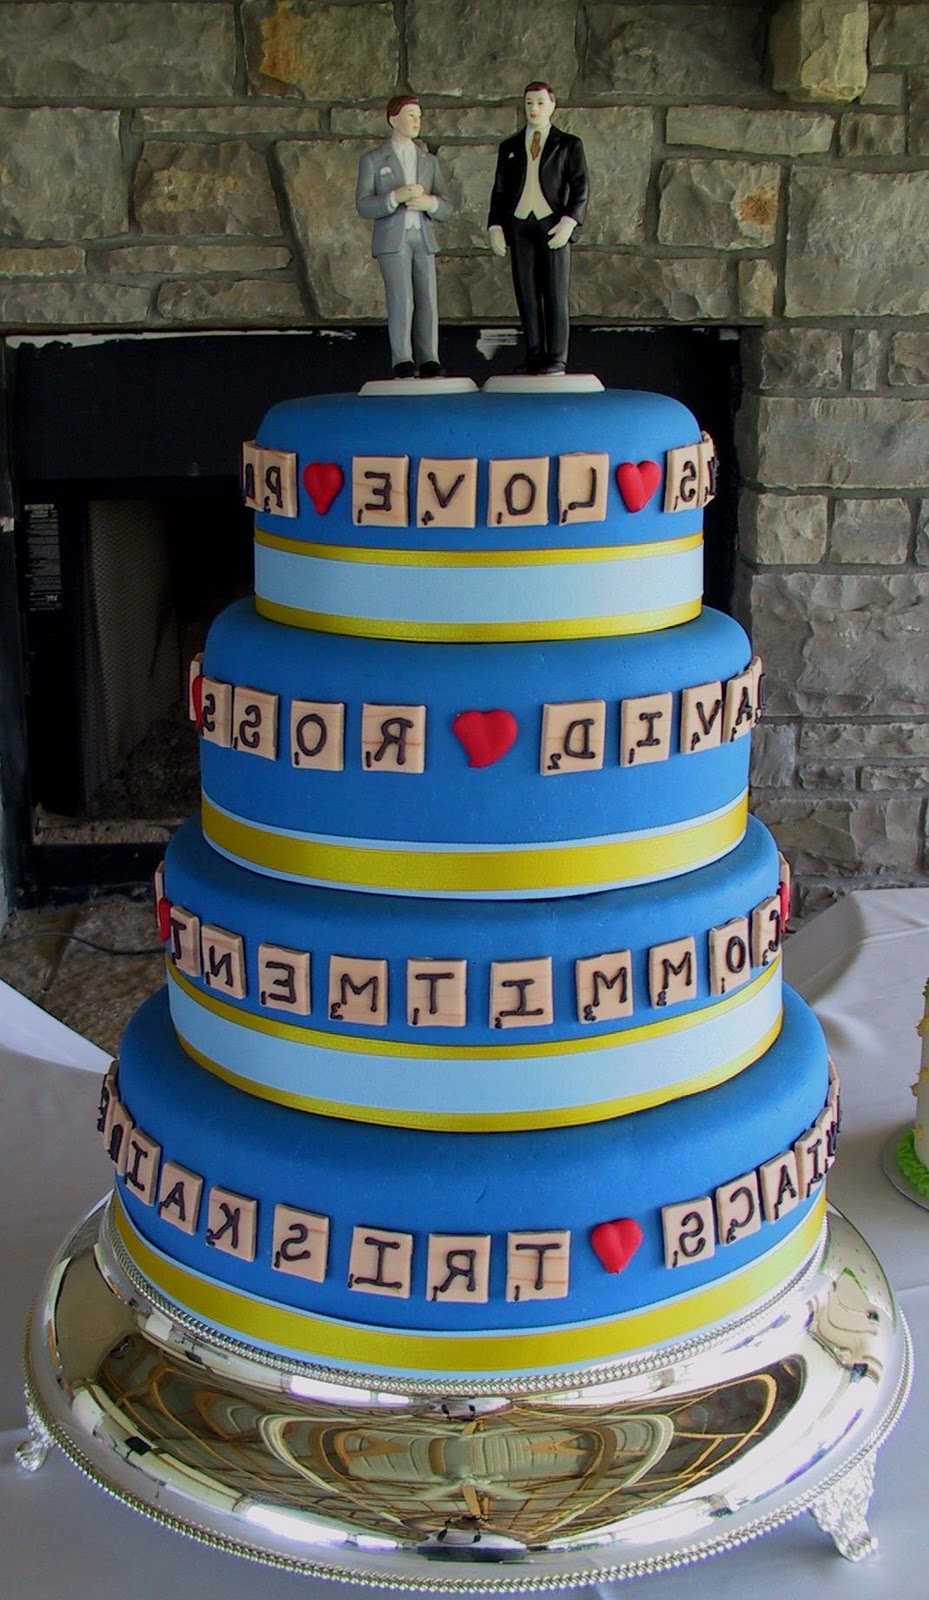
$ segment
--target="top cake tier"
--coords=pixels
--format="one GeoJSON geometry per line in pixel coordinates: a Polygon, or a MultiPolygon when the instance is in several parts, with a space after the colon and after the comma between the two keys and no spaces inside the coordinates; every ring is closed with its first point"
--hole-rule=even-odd
{"type": "Polygon", "coordinates": [[[392,639],[471,642],[587,638],[651,632],[693,619],[702,605],[702,508],[712,496],[717,466],[713,446],[684,405],[656,394],[574,387],[568,378],[553,392],[479,391],[463,383],[410,385],[411,392],[309,397],[274,406],[242,453],[245,502],[255,508],[256,606],[269,619],[319,631],[392,639]]]}

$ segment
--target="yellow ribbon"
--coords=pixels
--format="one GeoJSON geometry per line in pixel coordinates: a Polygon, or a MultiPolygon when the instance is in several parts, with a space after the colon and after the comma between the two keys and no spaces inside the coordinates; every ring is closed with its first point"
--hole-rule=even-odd
{"type": "Polygon", "coordinates": [[[340,1321],[265,1301],[219,1284],[170,1261],[142,1240],[115,1195],[114,1220],[121,1241],[135,1266],[162,1295],[212,1325],[230,1329],[241,1338],[291,1351],[313,1361],[348,1361],[363,1368],[460,1374],[544,1371],[563,1365],[607,1360],[691,1334],[740,1313],[784,1283],[801,1267],[816,1245],[825,1216],[825,1196],[822,1192],[800,1224],[780,1244],[754,1263],[716,1283],[641,1311],[586,1325],[513,1334],[444,1335],[377,1328],[340,1321]]]}
{"type": "MultiPolygon", "coordinates": [[[[375,1124],[452,1131],[500,1131],[578,1125],[629,1114],[709,1089],[737,1075],[761,1056],[779,1037],[782,1009],[760,1037],[738,1055],[699,1075],[640,1094],[566,1107],[494,1113],[435,1112],[367,1106],[286,1091],[240,1075],[201,1051],[185,1034],[182,1018],[174,1021],[185,1052],[202,1067],[234,1087],[259,1098],[297,1110],[375,1124]]],[[[200,991],[169,963],[168,976],[192,1001],[229,1023],[257,1033],[315,1048],[381,1056],[387,1059],[442,1059],[454,1073],[476,1060],[550,1057],[623,1047],[643,1040],[654,1040],[695,1027],[751,1000],[770,982],[780,962],[780,957],[742,989],[706,1008],[625,1030],[536,1045],[447,1047],[322,1032],[248,1012],[200,991]]]]}
{"type": "Polygon", "coordinates": [[[698,548],[702,543],[703,531],[672,540],[627,545],[578,548],[567,547],[519,550],[501,549],[478,550],[412,549],[334,545],[297,540],[273,533],[255,524],[255,543],[280,552],[324,560],[372,565],[391,565],[422,568],[498,568],[587,563],[672,556],[698,548]]]}
{"type": "Polygon", "coordinates": [[[619,636],[652,632],[680,625],[700,615],[702,607],[701,597],[672,606],[646,611],[590,617],[528,621],[443,623],[435,621],[412,622],[389,618],[371,619],[303,609],[275,602],[256,593],[255,606],[259,614],[273,621],[314,631],[356,637],[390,639],[420,642],[494,642],[544,641],[619,636]]]}
{"type": "Polygon", "coordinates": [[[494,894],[502,891],[579,890],[598,885],[674,875],[720,857],[736,846],[744,835],[747,818],[747,792],[717,816],[667,832],[622,839],[606,844],[584,844],[495,851],[492,847],[466,852],[452,848],[433,851],[404,850],[394,843],[382,849],[350,844],[336,844],[277,832],[222,812],[202,794],[202,826],[207,839],[234,858],[255,865],[272,874],[392,892],[447,894],[494,894]]]}

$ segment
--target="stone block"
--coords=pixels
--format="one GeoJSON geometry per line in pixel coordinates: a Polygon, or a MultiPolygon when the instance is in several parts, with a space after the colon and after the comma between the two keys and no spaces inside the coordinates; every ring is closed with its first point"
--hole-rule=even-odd
{"type": "Polygon", "coordinates": [[[785,496],[742,490],[739,506],[740,553],[750,562],[762,565],[811,565],[823,561],[827,546],[827,501],[825,496],[785,496]]]}
{"type": "Polygon", "coordinates": [[[911,874],[919,868],[921,851],[920,802],[919,796],[853,795],[832,799],[760,795],[754,810],[771,829],[780,849],[788,856],[795,874],[848,878],[864,871],[875,878],[911,874]]]}
{"type": "Polygon", "coordinates": [[[487,249],[487,212],[496,159],[496,146],[489,144],[461,144],[441,147],[438,154],[449,195],[454,205],[454,214],[448,221],[436,224],[436,233],[441,249],[487,249]]]}
{"type": "Polygon", "coordinates": [[[731,151],[745,154],[794,156],[827,152],[831,144],[835,120],[829,113],[792,110],[759,110],[721,105],[669,106],[666,122],[666,141],[667,145],[700,146],[707,149],[731,151]]]}
{"type": "Polygon", "coordinates": [[[639,107],[603,107],[583,110],[567,109],[557,115],[558,125],[582,138],[594,184],[590,208],[579,237],[587,245],[610,245],[643,242],[646,197],[651,165],[653,115],[650,109],[639,107]]]}
{"type": "Polygon", "coordinates": [[[805,792],[854,792],[856,787],[854,766],[846,765],[811,765],[801,764],[797,776],[797,787],[805,792]]]}
{"type": "Polygon", "coordinates": [[[860,787],[863,792],[875,792],[890,791],[920,793],[924,795],[929,791],[929,763],[918,765],[900,763],[896,765],[863,767],[860,774],[860,787]]]}
{"type": "Polygon", "coordinates": [[[838,563],[850,564],[854,563],[890,566],[903,564],[907,558],[911,528],[910,507],[901,499],[867,499],[841,498],[835,502],[830,549],[831,558],[838,563]]]}
{"type": "Polygon", "coordinates": [[[443,95],[454,94],[463,98],[498,100],[505,96],[521,97],[526,83],[542,77],[551,82],[557,98],[568,98],[576,73],[575,38],[577,8],[572,0],[507,0],[506,5],[488,5],[485,0],[406,0],[409,80],[414,92],[443,95]]]}
{"type": "MultiPolygon", "coordinates": [[[[439,255],[437,261],[439,305],[442,320],[468,321],[504,318],[517,319],[509,264],[486,251],[478,255],[439,255]]],[[[514,334],[513,343],[518,346],[519,338],[514,334]]]]}
{"type": "Polygon", "coordinates": [[[877,329],[855,329],[852,334],[851,347],[851,386],[853,390],[873,391],[877,388],[882,347],[881,332],[877,329]]]}
{"type": "Polygon", "coordinates": [[[840,125],[840,151],[844,156],[861,157],[904,154],[906,147],[906,132],[905,119],[898,115],[852,110],[843,115],[840,125]]]}
{"type": "MultiPolygon", "coordinates": [[[[504,106],[486,106],[428,105],[423,108],[422,139],[431,147],[451,139],[501,140],[517,131],[523,120],[518,106],[511,104],[504,106]]],[[[343,135],[365,135],[379,140],[388,132],[384,104],[377,107],[334,106],[330,115],[331,132],[343,135]]]]}
{"type": "Polygon", "coordinates": [[[296,96],[310,101],[355,100],[362,84],[365,98],[383,97],[385,102],[394,94],[399,77],[399,37],[392,5],[386,3],[318,4],[313,0],[242,0],[242,12],[250,95],[296,96]]]}
{"type": "Polygon", "coordinates": [[[842,335],[833,329],[783,326],[764,330],[746,353],[744,372],[746,386],[764,391],[794,390],[827,391],[839,388],[842,380],[842,335]]]}
{"type": "Polygon", "coordinates": [[[129,245],[97,250],[93,254],[94,265],[114,277],[141,274],[162,276],[184,274],[192,278],[201,273],[224,273],[238,276],[267,271],[279,271],[291,265],[291,251],[285,246],[266,246],[259,244],[181,244],[166,243],[129,245]]]}
{"type": "Polygon", "coordinates": [[[872,5],[870,52],[871,67],[892,66],[925,66],[929,57],[929,4],[903,4],[892,3],[872,5]]]}
{"type": "Polygon", "coordinates": [[[917,525],[915,551],[915,560],[918,566],[929,567],[929,500],[923,499],[919,502],[917,518],[917,525]]]}
{"type": "Polygon", "coordinates": [[[894,334],[891,340],[888,368],[888,383],[893,386],[919,387],[929,385],[929,332],[911,330],[894,334]]]}
{"type": "Polygon", "coordinates": [[[155,142],[145,144],[137,169],[134,188],[135,210],[142,231],[150,234],[197,235],[248,234],[280,238],[282,229],[265,155],[241,140],[214,144],[155,142]]]}
{"type": "Polygon", "coordinates": [[[890,182],[886,173],[837,171],[810,167],[795,171],[790,188],[786,278],[786,312],[788,316],[843,315],[911,315],[929,311],[929,255],[924,246],[929,227],[929,172],[896,172],[890,182]],[[893,239],[893,270],[888,270],[887,242],[893,239]]]}
{"type": "Polygon", "coordinates": [[[119,112],[81,109],[0,109],[0,148],[3,152],[0,192],[0,234],[9,240],[30,239],[82,240],[128,232],[128,197],[120,145],[119,112]]]}
{"type": "Polygon", "coordinates": [[[672,159],[663,164],[660,180],[658,239],[662,244],[699,246],[725,250],[768,246],[774,243],[781,169],[773,163],[672,159]]]}
{"type": "MultiPolygon", "coordinates": [[[[659,24],[653,4],[592,3],[586,7],[588,33],[582,73],[583,91],[590,94],[716,97],[738,103],[746,94],[756,94],[763,74],[754,8],[695,3],[662,5],[659,24]]],[[[551,59],[533,54],[532,59],[551,59]]]]}
{"type": "Polygon", "coordinates": [[[800,749],[804,754],[856,761],[872,761],[879,764],[898,758],[929,759],[929,719],[921,721],[907,722],[891,721],[869,722],[835,721],[823,722],[807,721],[802,724],[800,734],[800,749]]]}
{"type": "MultiPolygon", "coordinates": [[[[205,134],[229,138],[263,136],[279,138],[287,134],[298,136],[318,132],[322,123],[319,109],[288,105],[262,105],[221,105],[202,107],[172,107],[140,108],[132,117],[132,131],[143,136],[175,136],[205,134]]],[[[384,126],[383,108],[379,115],[384,126]]]]}
{"type": "Polygon", "coordinates": [[[910,74],[910,102],[909,147],[911,155],[929,155],[929,72],[910,74]]]}
{"type": "Polygon", "coordinates": [[[794,100],[833,103],[851,102],[861,94],[868,79],[868,0],[782,0],[771,17],[768,42],[773,89],[794,100]]]}
{"type": "Polygon", "coordinates": [[[924,715],[929,699],[929,572],[824,574],[768,571],[756,575],[751,586],[750,624],[754,646],[766,665],[768,709],[773,716],[907,717],[924,715]]]}
{"type": "MultiPolygon", "coordinates": [[[[371,223],[356,215],[353,202],[359,156],[367,146],[357,140],[286,142],[277,147],[277,155],[295,231],[307,276],[320,316],[325,319],[385,318],[383,283],[380,270],[371,256],[371,223]]],[[[448,311],[440,302],[443,316],[448,311]]]]}
{"type": "Polygon", "coordinates": [[[906,81],[904,75],[898,72],[877,72],[873,70],[869,73],[868,82],[859,99],[859,104],[864,108],[880,108],[899,111],[904,109],[906,87],[906,81]]]}
{"type": "Polygon", "coordinates": [[[798,926],[823,912],[843,898],[845,894],[851,890],[853,886],[848,884],[842,885],[798,882],[796,897],[796,911],[792,921],[792,927],[798,926]]]}
{"type": "Polygon", "coordinates": [[[112,0],[97,0],[93,3],[31,3],[0,6],[0,95],[41,101],[103,97],[111,102],[121,97],[230,95],[234,88],[236,56],[235,23],[231,7],[209,3],[175,3],[171,0],[140,0],[131,6],[112,0]]]}
{"type": "Polygon", "coordinates": [[[768,319],[774,315],[778,282],[776,270],[769,261],[762,259],[742,259],[737,262],[738,310],[741,317],[749,319],[768,319]]]}
{"type": "Polygon", "coordinates": [[[658,321],[667,319],[686,322],[730,320],[738,313],[735,289],[724,262],[715,257],[645,258],[579,249],[572,254],[572,304],[576,315],[610,320],[658,321]]]}
{"type": "Polygon", "coordinates": [[[148,320],[151,294],[148,288],[89,281],[79,282],[22,282],[0,289],[0,326],[7,328],[30,327],[73,328],[79,327],[104,329],[115,324],[141,326],[148,320]]]}
{"type": "Polygon", "coordinates": [[[791,725],[763,721],[753,733],[752,742],[750,782],[753,790],[759,787],[786,788],[793,784],[796,764],[796,729],[791,725]]]}
{"type": "Polygon", "coordinates": [[[737,420],[740,458],[745,476],[771,487],[804,488],[815,486],[838,489],[920,489],[925,481],[925,468],[929,453],[929,400],[888,397],[813,397],[807,400],[775,396],[746,396],[737,420]]]}
{"type": "Polygon", "coordinates": [[[50,247],[40,249],[14,248],[0,249],[0,278],[38,278],[67,276],[83,272],[85,268],[86,256],[85,251],[77,246],[50,247]]]}
{"type": "Polygon", "coordinates": [[[308,322],[297,283],[275,278],[260,279],[176,281],[163,285],[158,294],[156,304],[161,320],[179,324],[287,326],[308,322]]]}

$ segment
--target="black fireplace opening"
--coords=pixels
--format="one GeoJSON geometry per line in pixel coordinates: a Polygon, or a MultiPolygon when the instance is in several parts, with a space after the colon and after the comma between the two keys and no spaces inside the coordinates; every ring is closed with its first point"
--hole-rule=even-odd
{"type": "MultiPolygon", "coordinates": [[[[5,715],[0,718],[0,757],[7,875],[14,905],[38,905],[146,885],[173,828],[196,808],[199,797],[197,736],[187,713],[188,669],[218,611],[252,590],[252,516],[242,507],[238,478],[240,448],[271,404],[303,394],[355,390],[369,377],[386,376],[386,333],[376,326],[285,334],[145,335],[8,341],[3,353],[13,519],[16,610],[0,660],[5,715]]],[[[730,609],[735,555],[736,467],[732,425],[740,391],[739,339],[727,330],[576,328],[572,332],[572,370],[595,372],[608,387],[640,388],[671,394],[686,403],[716,441],[722,468],[718,495],[706,512],[706,599],[720,609],[730,609]]],[[[477,381],[513,369],[517,354],[514,330],[458,327],[442,331],[446,369],[477,381]]]]}

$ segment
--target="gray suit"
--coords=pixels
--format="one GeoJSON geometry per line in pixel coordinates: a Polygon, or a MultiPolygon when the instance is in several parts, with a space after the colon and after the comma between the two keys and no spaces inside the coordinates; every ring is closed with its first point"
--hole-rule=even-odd
{"type": "Polygon", "coordinates": [[[402,204],[391,210],[388,204],[389,193],[407,182],[392,138],[360,158],[355,204],[360,215],[373,221],[372,253],[379,262],[385,285],[392,364],[415,360],[417,365],[438,360],[438,322],[435,259],[437,248],[433,218],[443,222],[453,215],[439,164],[434,156],[416,145],[416,179],[427,193],[439,198],[438,208],[432,213],[419,212],[420,228],[406,228],[407,208],[402,204]]]}

